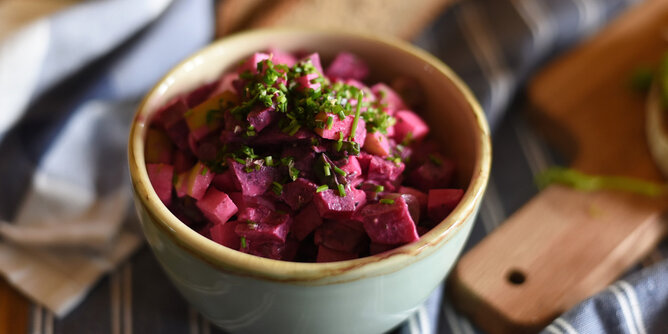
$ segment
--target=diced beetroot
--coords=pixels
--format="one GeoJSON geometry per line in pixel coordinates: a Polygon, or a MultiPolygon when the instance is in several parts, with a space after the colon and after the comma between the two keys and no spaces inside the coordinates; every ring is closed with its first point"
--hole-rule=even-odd
{"type": "Polygon", "coordinates": [[[419,204],[420,210],[422,212],[427,212],[427,208],[428,198],[427,194],[418,190],[414,188],[403,186],[401,186],[398,190],[399,193],[404,194],[409,194],[415,196],[419,204]]]}
{"type": "Polygon", "coordinates": [[[359,253],[360,247],[365,240],[365,232],[351,228],[344,224],[333,221],[327,221],[315,230],[314,239],[314,243],[317,245],[322,245],[334,250],[355,253],[359,253]]]}
{"type": "Polygon", "coordinates": [[[349,155],[348,157],[341,160],[337,162],[338,167],[346,173],[346,178],[348,183],[351,187],[355,187],[364,181],[362,170],[362,168],[359,163],[355,156],[349,155]]]}
{"type": "Polygon", "coordinates": [[[407,135],[409,138],[414,141],[420,141],[429,133],[429,128],[427,125],[418,115],[411,111],[407,110],[399,110],[393,115],[396,119],[396,123],[394,126],[394,132],[395,130],[394,139],[398,142],[403,142],[407,135]]]}
{"type": "Polygon", "coordinates": [[[340,220],[336,221],[338,224],[344,225],[352,229],[362,232],[366,233],[363,226],[362,222],[358,220],[352,219],[348,219],[344,220],[340,220]]]}
{"type": "Polygon", "coordinates": [[[434,156],[441,157],[439,152],[440,148],[436,142],[432,140],[427,139],[420,142],[416,142],[412,143],[409,147],[412,151],[409,167],[411,169],[415,168],[419,166],[428,161],[431,161],[430,156],[434,156]]]}
{"type": "Polygon", "coordinates": [[[270,58],[270,55],[269,55],[265,53],[255,53],[250,57],[237,69],[237,74],[241,74],[246,71],[250,71],[250,73],[255,74],[257,74],[257,64],[262,61],[270,58]]]}
{"type": "Polygon", "coordinates": [[[261,165],[257,171],[254,167],[247,173],[244,165],[232,160],[228,160],[228,163],[233,173],[235,186],[241,190],[244,196],[255,196],[264,194],[269,188],[272,182],[278,178],[278,170],[274,167],[261,165]]]}
{"type": "Polygon", "coordinates": [[[323,221],[318,212],[315,204],[311,203],[303,208],[294,218],[294,221],[291,230],[292,234],[299,240],[303,240],[314,230],[323,223],[323,221]]]}
{"type": "Polygon", "coordinates": [[[197,162],[190,170],[179,174],[174,185],[178,197],[182,197],[188,195],[193,198],[199,200],[204,196],[207,189],[213,179],[214,175],[203,163],[197,162]]]}
{"type": "Polygon", "coordinates": [[[305,91],[309,89],[313,89],[314,91],[318,91],[322,85],[318,82],[312,82],[312,80],[320,77],[319,74],[315,73],[310,73],[295,79],[298,85],[300,90],[305,91]]]}
{"type": "Polygon", "coordinates": [[[156,121],[166,130],[183,119],[183,115],[188,111],[188,107],[185,101],[181,97],[173,100],[160,110],[156,112],[156,121]]]}
{"type": "Polygon", "coordinates": [[[367,176],[369,180],[378,181],[378,182],[398,180],[405,167],[402,161],[398,164],[392,161],[389,161],[377,156],[373,156],[370,161],[367,176]]]}
{"type": "Polygon", "coordinates": [[[381,253],[392,249],[397,247],[399,245],[390,245],[375,243],[371,242],[369,246],[369,251],[371,255],[373,255],[381,253]]]}
{"type": "Polygon", "coordinates": [[[358,177],[362,175],[362,168],[357,158],[356,157],[351,155],[346,158],[348,159],[344,159],[345,163],[340,165],[339,164],[339,168],[346,172],[349,175],[353,177],[358,177]]]}
{"type": "Polygon", "coordinates": [[[188,94],[185,99],[186,103],[189,108],[193,108],[206,100],[215,89],[218,85],[218,82],[212,82],[201,86],[196,89],[188,94]]]}
{"type": "Polygon", "coordinates": [[[266,221],[269,222],[242,221],[235,227],[235,233],[240,236],[252,241],[267,242],[285,242],[291,221],[289,214],[276,214],[266,221]]]}
{"type": "Polygon", "coordinates": [[[294,261],[297,255],[297,254],[300,244],[298,240],[289,236],[286,239],[285,248],[282,254],[282,258],[281,259],[285,261],[294,261]]]}
{"type": "Polygon", "coordinates": [[[207,222],[206,224],[198,229],[197,230],[198,233],[203,236],[209,239],[212,239],[211,235],[210,230],[213,226],[214,225],[210,222],[207,222]]]}
{"type": "Polygon", "coordinates": [[[299,178],[293,182],[288,183],[283,186],[283,190],[280,198],[294,210],[297,211],[303,206],[311,201],[315,193],[317,186],[313,183],[303,178],[299,178]]]}
{"type": "Polygon", "coordinates": [[[323,67],[322,69],[320,58],[318,53],[313,53],[304,57],[299,60],[300,64],[302,62],[304,63],[310,60],[313,65],[318,72],[318,73],[323,74],[324,74],[323,67]]]}
{"type": "Polygon", "coordinates": [[[362,170],[363,175],[367,175],[370,162],[373,157],[374,156],[366,152],[360,152],[360,154],[356,157],[359,163],[362,170]]]}
{"type": "Polygon", "coordinates": [[[238,208],[238,219],[244,221],[263,222],[270,217],[272,213],[277,209],[273,202],[262,196],[254,196],[252,197],[240,195],[240,193],[232,193],[230,195],[233,201],[238,208]]]}
{"type": "Polygon", "coordinates": [[[253,240],[245,240],[246,247],[244,249],[243,245],[243,241],[239,250],[245,253],[271,259],[279,260],[283,259],[286,248],[286,244],[282,242],[269,242],[253,240]]]}
{"type": "Polygon", "coordinates": [[[234,176],[231,170],[229,169],[224,172],[215,175],[212,181],[213,186],[219,190],[229,194],[229,193],[241,191],[236,186],[234,180],[234,176]]]}
{"type": "MultiPolygon", "coordinates": [[[[341,132],[343,135],[343,140],[349,140],[351,133],[355,117],[353,114],[347,116],[342,120],[336,115],[321,112],[315,117],[326,124],[328,117],[332,117],[333,122],[331,127],[317,128],[314,131],[323,138],[337,140],[341,137],[341,132]]],[[[365,141],[367,133],[366,132],[366,126],[363,119],[359,118],[355,131],[354,142],[363,145],[365,141]]]]}
{"type": "Polygon", "coordinates": [[[362,80],[369,74],[369,70],[365,62],[360,59],[356,56],[350,53],[344,52],[340,52],[335,58],[327,69],[325,74],[331,78],[353,79],[362,80]]]}
{"type": "Polygon", "coordinates": [[[300,140],[313,138],[315,136],[312,131],[304,129],[298,130],[295,134],[291,135],[288,133],[282,132],[277,125],[272,125],[265,129],[261,136],[257,136],[253,137],[253,145],[279,145],[288,142],[292,142],[300,140]]]}
{"type": "Polygon", "coordinates": [[[270,48],[267,52],[271,57],[272,62],[275,64],[281,64],[289,66],[287,67],[292,67],[297,61],[297,60],[292,54],[288,53],[276,48],[270,48]]]}
{"type": "Polygon", "coordinates": [[[196,205],[196,199],[187,196],[183,196],[185,197],[173,199],[169,208],[172,213],[181,221],[187,225],[191,227],[195,227],[199,225],[204,222],[205,218],[199,209],[196,205]]]}
{"type": "Polygon", "coordinates": [[[298,145],[294,143],[292,145],[288,145],[284,146],[281,155],[282,158],[290,157],[294,159],[294,167],[300,171],[300,177],[312,177],[312,168],[313,162],[315,158],[315,153],[310,146],[302,145],[298,145]]]}
{"type": "Polygon", "coordinates": [[[239,78],[238,73],[233,72],[223,75],[218,82],[218,84],[214,91],[210,94],[213,96],[224,92],[229,91],[233,93],[238,93],[236,89],[232,83],[239,78]]]}
{"type": "Polygon", "coordinates": [[[173,166],[166,164],[159,163],[155,164],[150,163],[146,165],[149,179],[156,193],[160,199],[164,204],[168,206],[171,204],[172,185],[172,180],[174,172],[173,166]]]}
{"type": "Polygon", "coordinates": [[[372,91],[377,98],[381,104],[387,105],[387,108],[391,111],[403,109],[407,108],[399,94],[395,92],[392,88],[383,83],[378,83],[371,87],[372,91]]]}
{"type": "Polygon", "coordinates": [[[411,194],[397,193],[387,193],[380,197],[384,199],[389,199],[394,200],[398,197],[402,197],[407,204],[411,217],[414,222],[419,222],[420,220],[421,212],[427,212],[421,210],[419,201],[418,201],[417,197],[411,194]]]}
{"type": "Polygon", "coordinates": [[[237,221],[229,221],[219,224],[214,224],[209,230],[209,234],[211,235],[211,239],[216,242],[231,249],[238,250],[240,246],[240,237],[235,233],[235,229],[238,223],[237,221]]]}
{"type": "Polygon", "coordinates": [[[157,128],[150,127],[147,132],[145,151],[145,159],[146,163],[156,163],[171,164],[172,160],[173,146],[169,138],[165,132],[157,128]]]}
{"type": "Polygon", "coordinates": [[[332,262],[348,260],[354,259],[358,257],[358,254],[356,253],[345,252],[333,250],[322,245],[318,246],[318,252],[316,262],[332,262]]]}
{"type": "Polygon", "coordinates": [[[179,150],[174,153],[174,169],[175,173],[180,173],[188,170],[192,168],[196,162],[196,158],[188,151],[183,151],[179,150]]]}
{"type": "Polygon", "coordinates": [[[179,149],[184,150],[189,150],[189,144],[188,140],[189,134],[189,130],[186,121],[182,119],[174,123],[165,129],[167,134],[172,141],[179,149]]]}
{"type": "Polygon", "coordinates": [[[426,192],[430,189],[439,188],[446,188],[450,186],[455,167],[453,162],[451,160],[439,158],[438,163],[431,161],[426,162],[411,172],[408,177],[407,182],[411,185],[420,190],[426,192]]]}
{"type": "Polygon", "coordinates": [[[247,116],[247,120],[251,126],[253,126],[256,132],[260,132],[261,131],[273,122],[278,119],[279,115],[273,107],[258,107],[250,112],[247,116]]]}
{"type": "Polygon", "coordinates": [[[367,205],[360,210],[356,216],[362,220],[366,231],[372,242],[383,244],[402,244],[412,242],[419,239],[414,221],[411,218],[407,203],[402,197],[397,197],[392,204],[377,203],[367,205]]]}
{"type": "Polygon", "coordinates": [[[338,190],[329,189],[315,194],[313,201],[321,217],[326,218],[331,218],[335,219],[340,218],[350,218],[357,209],[366,203],[366,195],[363,190],[347,187],[346,190],[346,196],[343,197],[339,196],[338,190]]]}
{"type": "Polygon", "coordinates": [[[218,191],[214,188],[209,188],[202,199],[196,202],[196,204],[206,218],[215,224],[222,224],[228,221],[233,215],[237,213],[237,208],[236,206],[226,193],[218,191]]]}
{"type": "Polygon", "coordinates": [[[428,217],[435,222],[439,222],[446,218],[449,213],[455,208],[461,199],[464,193],[462,189],[430,189],[428,196],[428,217]]]}
{"type": "Polygon", "coordinates": [[[367,133],[363,147],[363,149],[370,153],[381,157],[385,157],[389,155],[391,150],[389,141],[387,137],[383,134],[379,132],[375,132],[373,133],[367,133]]]}

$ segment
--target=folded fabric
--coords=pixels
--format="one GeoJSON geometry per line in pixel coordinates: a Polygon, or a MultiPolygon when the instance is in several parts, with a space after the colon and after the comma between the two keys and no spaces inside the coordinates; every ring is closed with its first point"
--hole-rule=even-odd
{"type": "Polygon", "coordinates": [[[130,211],[130,194],[126,160],[127,135],[130,121],[139,98],[173,65],[211,40],[213,21],[212,3],[208,1],[133,0],[87,2],[34,22],[0,42],[0,91],[7,92],[0,101],[0,149],[0,173],[5,176],[0,181],[0,237],[0,272],[15,287],[61,317],[68,313],[103,274],[113,269],[138,247],[142,238],[124,226],[124,222],[134,221],[134,213],[130,211]]]}

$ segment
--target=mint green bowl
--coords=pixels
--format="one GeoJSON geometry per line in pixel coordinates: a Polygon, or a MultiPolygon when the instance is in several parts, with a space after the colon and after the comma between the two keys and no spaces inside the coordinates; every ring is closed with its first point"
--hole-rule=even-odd
{"type": "Polygon", "coordinates": [[[230,332],[253,333],[380,333],[394,327],[413,313],[446,276],[460,253],[474,223],[488,180],[491,161],[491,151],[488,126],[481,108],[469,90],[449,68],[429,54],[403,42],[353,33],[288,29],[251,31],[231,36],[215,42],[191,56],[173,69],[146,95],[135,116],[129,137],[129,161],[136,206],[146,239],[169,278],[186,299],[213,323],[230,332]],[[273,260],[249,255],[222,246],[200,235],[178,220],[160,201],[150,185],[144,161],[144,142],[151,115],[171,98],[213,80],[252,53],[274,46],[287,51],[304,50],[319,52],[324,59],[331,59],[338,51],[349,51],[366,60],[375,79],[386,81],[401,75],[413,76],[424,90],[426,108],[422,114],[432,129],[432,134],[458,166],[457,181],[466,190],[463,199],[450,215],[418,241],[381,254],[353,260],[328,263],[299,263],[273,260]]]}

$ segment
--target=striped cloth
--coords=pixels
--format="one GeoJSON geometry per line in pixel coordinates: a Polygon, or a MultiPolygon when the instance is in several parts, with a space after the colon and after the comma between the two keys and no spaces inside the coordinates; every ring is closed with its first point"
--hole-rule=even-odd
{"type": "MultiPolygon", "coordinates": [[[[12,92],[12,99],[1,99],[0,130],[0,170],[6,175],[17,175],[10,180],[0,180],[0,220],[6,220],[3,236],[17,242],[37,242],[18,227],[31,227],[29,195],[44,196],[58,206],[63,193],[48,193],[51,185],[84,191],[68,214],[73,215],[94,207],[106,223],[106,235],[127,236],[126,247],[113,257],[111,249],[88,250],[78,263],[89,275],[69,297],[50,304],[37,283],[23,284],[27,273],[45,265],[52,268],[62,264],[44,254],[0,241],[0,271],[11,282],[37,300],[32,310],[30,333],[221,333],[190,307],[170,284],[149,250],[144,246],[128,261],[122,261],[136,246],[132,214],[118,218],[104,213],[121,211],[127,203],[121,184],[126,184],[124,144],[128,121],[139,96],[169,67],[211,39],[212,3],[206,0],[101,0],[84,4],[30,26],[11,39],[0,44],[0,89],[12,92]],[[44,49],[27,49],[25,38],[42,38],[44,49]],[[18,81],[5,73],[21,63],[26,71],[18,81]],[[107,211],[94,203],[118,203],[107,211]],[[69,169],[72,161],[91,168],[69,169]],[[123,25],[118,25],[117,13],[123,13],[123,25]],[[122,265],[106,276],[102,276],[118,263],[122,265]],[[26,252],[23,258],[14,257],[19,252],[26,252]]],[[[523,108],[521,89],[524,79],[549,56],[591,33],[631,3],[621,0],[460,0],[414,42],[446,61],[469,84],[487,112],[494,132],[494,165],[490,186],[466,249],[473,246],[536,193],[533,176],[551,164],[561,162],[530,129],[520,113],[505,111],[523,108]]],[[[575,307],[546,328],[544,333],[668,333],[668,262],[660,260],[668,256],[668,242],[664,242],[650,257],[609,289],[575,307]]],[[[439,288],[416,313],[391,333],[481,333],[473,324],[454,310],[439,288]]],[[[77,268],[58,271],[73,274],[77,268]]],[[[101,231],[88,231],[99,237],[101,231]]]]}

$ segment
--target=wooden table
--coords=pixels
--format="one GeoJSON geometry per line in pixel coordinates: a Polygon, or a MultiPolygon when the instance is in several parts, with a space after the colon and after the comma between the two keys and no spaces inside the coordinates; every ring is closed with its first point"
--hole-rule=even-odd
{"type": "Polygon", "coordinates": [[[31,303],[22,295],[11,287],[9,285],[3,278],[0,282],[0,334],[6,334],[27,333],[28,329],[28,322],[30,306],[31,303]]]}

